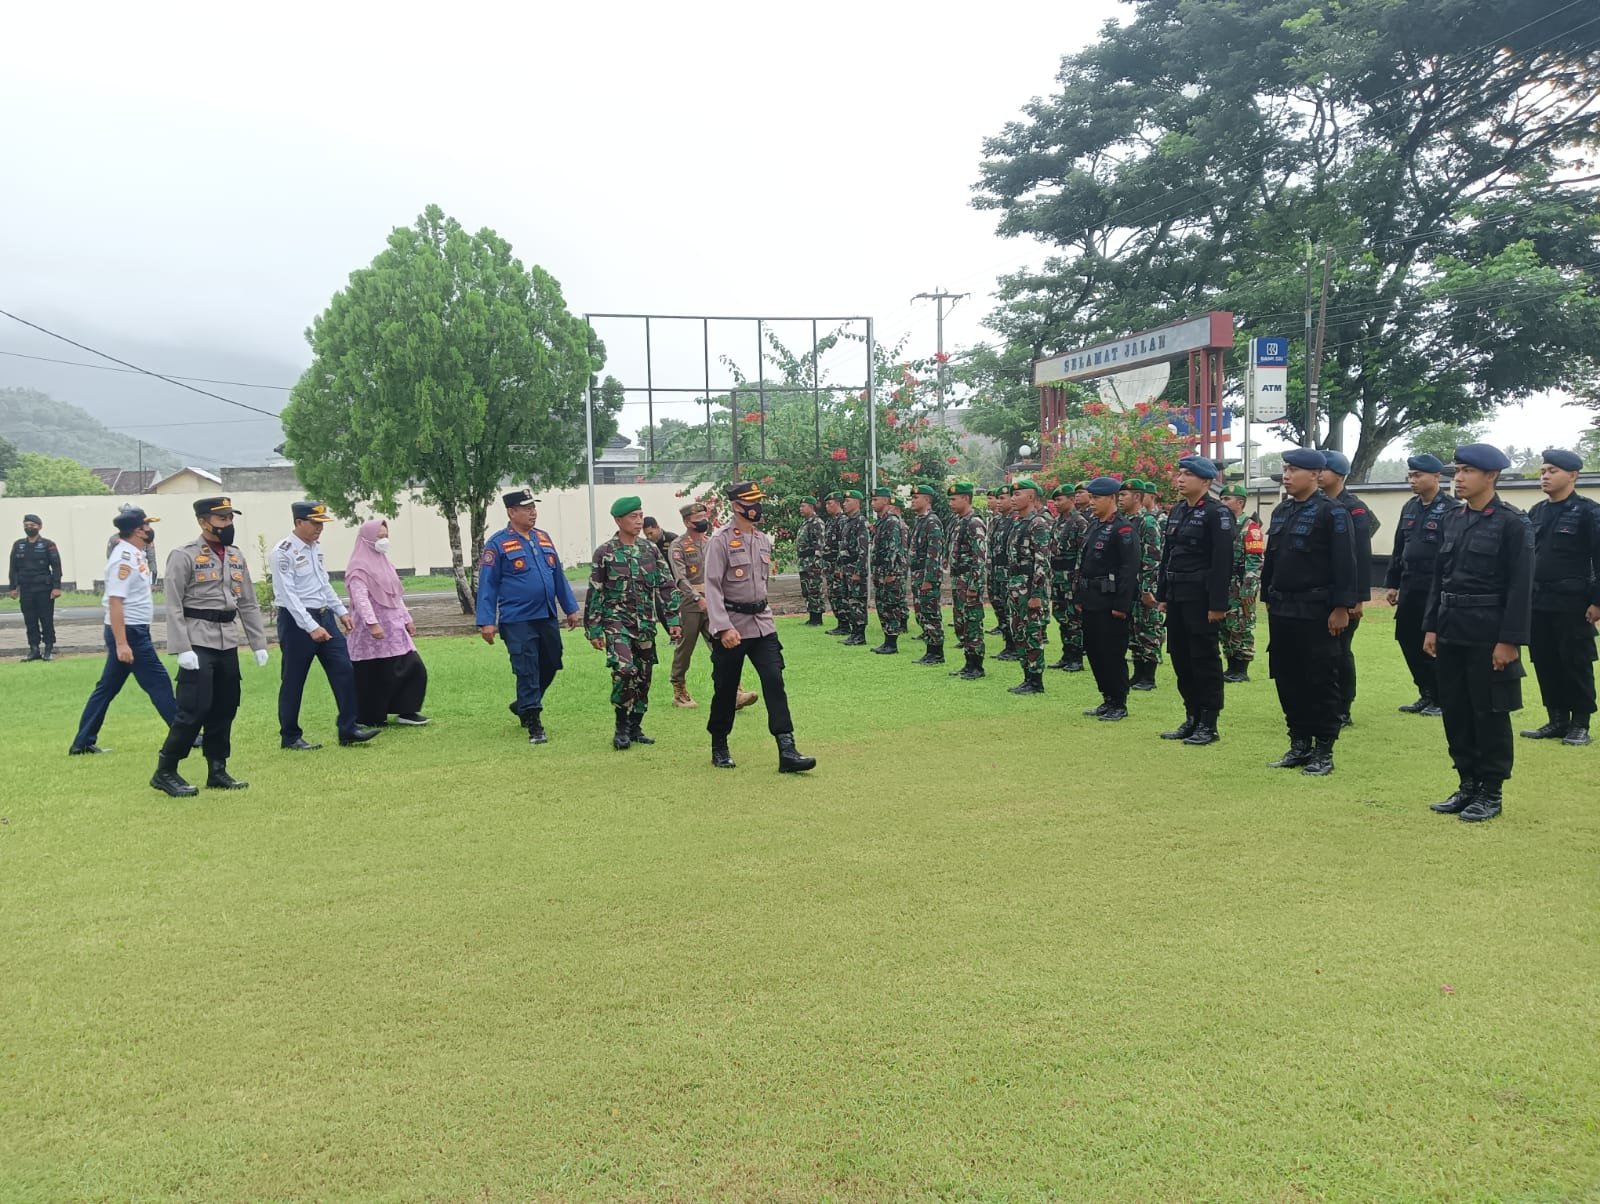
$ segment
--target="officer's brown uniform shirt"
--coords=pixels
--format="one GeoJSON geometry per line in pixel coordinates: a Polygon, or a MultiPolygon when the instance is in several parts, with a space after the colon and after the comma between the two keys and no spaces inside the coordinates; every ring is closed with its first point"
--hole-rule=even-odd
{"type": "Polygon", "coordinates": [[[772,559],[772,540],[760,530],[743,532],[731,525],[718,530],[706,543],[703,561],[707,614],[710,632],[716,636],[731,628],[743,638],[753,638],[775,634],[776,629],[770,607],[755,615],[731,612],[724,603],[729,601],[751,605],[767,601],[772,559]]]}
{"type": "Polygon", "coordinates": [[[247,645],[258,651],[268,647],[260,608],[245,558],[236,547],[226,547],[219,558],[216,548],[201,538],[172,551],[165,566],[168,651],[178,654],[199,647],[225,651],[247,645]],[[237,612],[235,619],[226,623],[185,617],[184,609],[215,612],[237,612]]]}

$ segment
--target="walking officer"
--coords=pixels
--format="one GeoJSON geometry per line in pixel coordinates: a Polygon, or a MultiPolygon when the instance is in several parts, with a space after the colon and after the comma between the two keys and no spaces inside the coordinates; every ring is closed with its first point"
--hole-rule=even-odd
{"type": "Polygon", "coordinates": [[[1438,685],[1448,749],[1459,780],[1457,791],[1430,809],[1473,823],[1501,814],[1503,783],[1511,777],[1514,753],[1510,713],[1521,708],[1521,683],[1525,674],[1519,647],[1528,640],[1532,614],[1535,534],[1526,514],[1503,503],[1496,492],[1499,474],[1512,463],[1500,449],[1478,442],[1456,448],[1455,495],[1465,504],[1447,514],[1423,623],[1425,652],[1437,658],[1438,685]]]}
{"type": "Polygon", "coordinates": [[[170,552],[165,569],[168,650],[177,654],[176,712],[150,785],[174,797],[192,796],[198,791],[178,774],[179,763],[189,754],[196,736],[203,734],[203,751],[208,767],[207,788],[235,790],[249,785],[229,775],[226,764],[231,753],[231,728],[240,703],[240,674],[237,649],[248,642],[258,667],[268,663],[267,636],[246,559],[234,545],[236,511],[228,497],[209,497],[193,503],[200,533],[195,540],[170,552]]]}
{"type": "Polygon", "coordinates": [[[712,652],[714,694],[707,726],[712,741],[711,761],[716,768],[735,768],[727,742],[734,720],[741,673],[747,657],[754,666],[762,684],[770,731],[779,749],[779,772],[802,772],[814,768],[816,759],[797,752],[783,676],[784,662],[767,594],[772,567],[772,541],[761,529],[763,491],[751,481],[734,484],[729,495],[734,521],[716,532],[708,543],[705,556],[705,595],[708,619],[714,641],[712,652]]]}
{"type": "Polygon", "coordinates": [[[525,488],[502,495],[509,525],[486,540],[479,564],[479,587],[475,618],[481,638],[492,646],[497,633],[503,635],[516,684],[516,698],[509,706],[527,731],[530,745],[545,744],[549,739],[541,720],[544,696],[563,664],[559,614],[564,614],[568,630],[579,626],[579,607],[550,534],[536,527],[538,500],[525,488]]]}
{"type": "Polygon", "coordinates": [[[1168,515],[1156,591],[1158,603],[1165,613],[1168,648],[1187,719],[1174,730],[1161,733],[1162,738],[1199,746],[1215,742],[1224,696],[1220,650],[1220,624],[1227,614],[1234,545],[1233,514],[1208,491],[1219,473],[1211,459],[1193,456],[1180,459],[1174,481],[1182,499],[1168,515]]]}
{"type": "Polygon", "coordinates": [[[1589,724],[1596,707],[1594,664],[1596,657],[1596,622],[1600,620],[1600,504],[1574,492],[1583,460],[1565,448],[1544,451],[1539,481],[1546,498],[1533,506],[1530,516],[1536,539],[1532,624],[1529,648],[1549,722],[1521,735],[1537,739],[1559,739],[1570,747],[1590,744],[1589,724]]]}
{"type": "Polygon", "coordinates": [[[55,601],[61,596],[62,571],[59,550],[55,542],[42,536],[42,521],[37,514],[26,514],[23,519],[24,538],[14,541],[10,554],[8,596],[19,601],[25,624],[29,652],[24,661],[52,661],[56,636],[54,622],[55,601]]]}
{"type": "Polygon", "coordinates": [[[1077,582],[1076,604],[1083,617],[1084,648],[1103,703],[1083,714],[1109,723],[1127,718],[1129,624],[1139,583],[1140,563],[1139,533],[1133,519],[1120,511],[1118,500],[1120,481],[1104,475],[1084,484],[1091,500],[1092,519],[1086,537],[1077,582]]]}
{"type": "Polygon", "coordinates": [[[1441,488],[1442,461],[1428,453],[1409,457],[1407,478],[1414,495],[1403,505],[1385,578],[1386,600],[1395,610],[1395,635],[1418,693],[1416,701],[1397,707],[1403,713],[1440,716],[1435,661],[1424,652],[1422,623],[1435,562],[1441,545],[1445,516],[1462,503],[1441,488]]]}
{"type": "Polygon", "coordinates": [[[1333,749],[1341,727],[1341,636],[1357,601],[1355,551],[1350,511],[1318,490],[1318,474],[1327,462],[1322,451],[1299,447],[1284,453],[1282,482],[1288,495],[1273,511],[1262,572],[1262,592],[1269,604],[1269,672],[1274,680],[1290,738],[1290,749],[1270,767],[1297,768],[1314,777],[1333,772],[1333,749]]]}
{"type": "Polygon", "coordinates": [[[964,680],[975,680],[984,676],[983,662],[985,653],[983,591],[988,574],[987,529],[983,518],[973,507],[975,488],[970,482],[958,482],[948,489],[948,498],[953,517],[950,542],[950,567],[953,623],[956,638],[964,653],[964,666],[950,674],[964,680]]]}
{"type": "Polygon", "coordinates": [[[946,553],[946,539],[944,525],[933,507],[938,491],[931,485],[924,483],[913,488],[911,503],[916,522],[911,534],[909,562],[911,597],[926,652],[915,664],[936,665],[945,663],[941,597],[946,553]]]}
{"type": "Polygon", "coordinates": [[[321,746],[306,741],[298,719],[306,680],[312,661],[320,661],[336,702],[338,743],[345,746],[363,743],[378,735],[378,729],[357,725],[357,699],[354,675],[345,638],[353,625],[346,606],[333,589],[324,564],[320,540],[324,525],[335,518],[322,503],[309,501],[292,502],[293,532],[274,548],[270,561],[282,661],[279,710],[281,748],[305,752],[321,746]]]}

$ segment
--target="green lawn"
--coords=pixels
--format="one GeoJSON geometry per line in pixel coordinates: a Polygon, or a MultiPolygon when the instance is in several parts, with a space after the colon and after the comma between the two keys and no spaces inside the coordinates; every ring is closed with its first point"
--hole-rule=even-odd
{"type": "MultiPolygon", "coordinates": [[[[1262,768],[1285,745],[1270,681],[1229,687],[1223,744],[1194,750],[1154,738],[1178,716],[1170,674],[1116,727],[1081,718],[1091,680],[1050,672],[1044,698],[1013,698],[1014,665],[969,685],[900,658],[879,658],[783,620],[800,747],[821,760],[813,775],[779,778],[759,706],[734,731],[735,773],[708,768],[704,653],[690,678],[702,708],[650,712],[656,747],[612,752],[602,658],[573,634],[546,714],[553,742],[530,749],[504,709],[511,687],[504,651],[470,639],[429,641],[431,728],[387,731],[370,746],[295,755],[276,750],[275,671],[248,666],[233,768],[252,788],[174,803],[147,787],[159,723],[132,686],[112,709],[99,759],[63,755],[99,660],[0,665],[0,712],[12,754],[0,818],[0,1199],[759,1200],[1577,1200],[1600,1194],[1600,1061],[1595,1051],[1600,752],[1522,743],[1503,818],[1473,827],[1425,810],[1452,787],[1438,722],[1395,713],[1410,697],[1384,615],[1360,632],[1362,698],[1329,780],[1262,768]]],[[[312,739],[332,738],[328,691],[314,679],[305,715],[312,739]]]]}
{"type": "MultiPolygon", "coordinates": [[[[405,578],[405,588],[411,593],[454,591],[454,579],[446,575],[420,575],[405,578]]],[[[101,605],[102,599],[100,594],[88,592],[66,592],[57,601],[58,608],[96,606],[101,605]]],[[[0,612],[14,612],[20,610],[20,600],[10,599],[0,592],[0,612]]],[[[348,595],[343,580],[333,582],[335,592],[342,597],[348,595]]],[[[157,605],[164,604],[164,592],[158,589],[153,596],[157,605]]],[[[587,581],[588,571],[585,567],[581,578],[587,581]]]]}

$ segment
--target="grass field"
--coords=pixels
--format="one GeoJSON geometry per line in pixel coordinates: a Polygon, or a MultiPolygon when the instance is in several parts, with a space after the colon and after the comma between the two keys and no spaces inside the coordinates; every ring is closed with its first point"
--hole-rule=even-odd
{"type": "MultiPolygon", "coordinates": [[[[428,591],[440,592],[454,590],[454,580],[451,576],[429,575],[406,577],[406,589],[413,593],[428,591]]],[[[57,601],[57,608],[95,606],[101,605],[102,598],[99,593],[77,591],[64,593],[57,601]]],[[[0,592],[0,613],[20,611],[20,600],[9,598],[0,592]]],[[[334,590],[342,597],[347,595],[344,581],[333,582],[334,590]]],[[[164,591],[158,589],[152,597],[157,605],[164,603],[164,591]]],[[[582,579],[587,580],[588,572],[585,566],[582,579]]]]}
{"type": "MultiPolygon", "coordinates": [[[[1082,719],[1090,677],[1048,673],[1046,697],[1013,698],[1014,665],[969,685],[900,658],[875,657],[783,620],[800,747],[821,760],[813,775],[779,777],[760,711],[744,713],[732,739],[736,773],[707,767],[707,665],[690,675],[701,709],[651,711],[655,747],[612,752],[602,659],[573,634],[546,715],[553,742],[530,749],[509,718],[506,655],[475,640],[429,641],[432,727],[386,732],[369,746],[293,755],[276,750],[276,669],[247,668],[233,768],[252,788],[173,802],[148,788],[158,720],[132,685],[112,710],[98,759],[63,755],[99,660],[0,665],[0,718],[10,739],[0,843],[0,1199],[757,1200],[1572,1200],[1600,1198],[1600,1059],[1595,1056],[1600,752],[1521,742],[1503,818],[1470,826],[1425,810],[1452,787],[1438,722],[1395,713],[1411,697],[1383,614],[1359,634],[1363,694],[1329,780],[1264,769],[1285,743],[1270,681],[1229,687],[1222,745],[1194,750],[1155,739],[1178,715],[1170,671],[1121,726],[1082,719]]],[[[310,738],[331,741],[331,703],[314,680],[306,711],[310,738]]]]}

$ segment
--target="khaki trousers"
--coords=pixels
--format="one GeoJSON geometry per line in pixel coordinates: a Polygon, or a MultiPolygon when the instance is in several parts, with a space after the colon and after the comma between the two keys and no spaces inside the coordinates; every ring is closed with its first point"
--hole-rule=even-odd
{"type": "Polygon", "coordinates": [[[680,639],[674,651],[669,680],[674,685],[683,685],[697,644],[704,639],[709,649],[711,640],[706,613],[701,610],[697,602],[685,602],[680,612],[680,639]]]}

